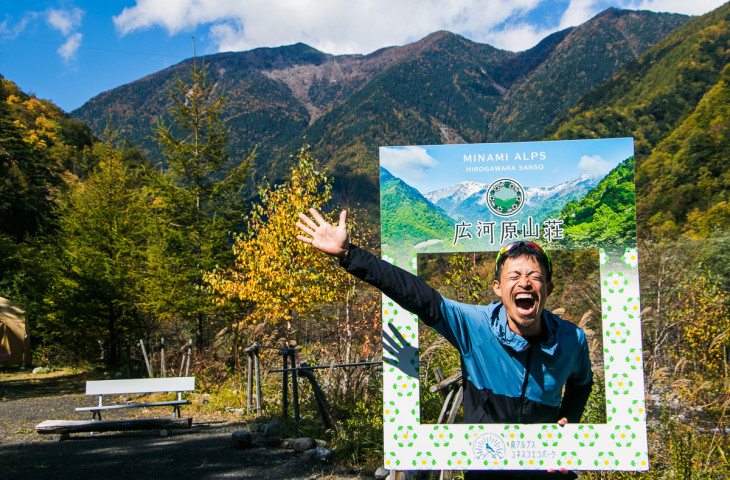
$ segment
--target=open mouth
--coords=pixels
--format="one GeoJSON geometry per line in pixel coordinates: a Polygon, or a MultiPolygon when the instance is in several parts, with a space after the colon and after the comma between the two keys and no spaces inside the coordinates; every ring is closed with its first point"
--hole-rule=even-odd
{"type": "Polygon", "coordinates": [[[532,294],[526,293],[518,293],[515,298],[515,305],[519,314],[522,315],[529,315],[533,313],[537,303],[535,298],[532,294]]]}

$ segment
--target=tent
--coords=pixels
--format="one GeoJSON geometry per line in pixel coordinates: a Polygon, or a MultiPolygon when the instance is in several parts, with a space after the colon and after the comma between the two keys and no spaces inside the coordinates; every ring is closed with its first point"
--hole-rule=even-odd
{"type": "Polygon", "coordinates": [[[24,312],[21,308],[4,298],[0,297],[0,365],[18,365],[31,366],[30,342],[26,332],[24,312]]]}

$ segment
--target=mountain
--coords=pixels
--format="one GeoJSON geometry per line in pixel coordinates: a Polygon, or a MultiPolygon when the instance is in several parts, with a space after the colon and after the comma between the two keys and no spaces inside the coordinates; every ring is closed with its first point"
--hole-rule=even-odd
{"type": "Polygon", "coordinates": [[[549,58],[511,87],[495,112],[491,124],[489,141],[514,141],[535,139],[550,124],[557,114],[565,112],[572,107],[579,98],[619,72],[625,65],[645,52],[647,47],[655,44],[672,30],[685,22],[687,17],[679,15],[665,15],[657,17],[652,13],[644,11],[629,11],[610,8],[589,21],[571,30],[552,52],[549,58]]]}
{"type": "MultiPolygon", "coordinates": [[[[371,204],[378,192],[377,147],[381,145],[474,142],[509,139],[529,139],[574,105],[574,101],[605,81],[688,19],[684,16],[611,9],[581,25],[551,35],[530,50],[516,53],[477,43],[447,32],[438,32],[410,45],[382,49],[367,55],[329,55],[302,44],[213,55],[203,58],[220,91],[229,97],[224,119],[229,127],[232,153],[242,158],[255,147],[258,155],[254,168],[254,186],[266,177],[275,181],[288,175],[292,154],[301,146],[304,137],[313,147],[314,154],[335,175],[337,191],[345,201],[362,201],[371,204]]],[[[153,158],[161,158],[150,129],[169,112],[168,87],[176,75],[184,76],[191,59],[170,68],[102,94],[72,112],[72,117],[86,122],[98,134],[109,122],[125,137],[142,146],[153,158]]]]}
{"type": "Polygon", "coordinates": [[[707,236],[715,229],[730,228],[730,179],[727,160],[730,149],[729,72],[730,52],[730,4],[725,4],[714,11],[689,21],[645,54],[629,64],[618,75],[580,99],[572,109],[553,123],[543,139],[600,138],[634,136],[636,153],[635,163],[637,220],[644,235],[656,238],[671,238],[684,231],[707,236]]]}
{"type": "MultiPolygon", "coordinates": [[[[502,219],[490,212],[486,204],[485,195],[489,185],[476,182],[462,182],[455,185],[424,194],[425,198],[441,209],[455,221],[499,221],[502,219]]],[[[602,177],[583,174],[560,184],[546,188],[528,187],[525,191],[525,205],[519,217],[533,216],[535,218],[544,218],[557,217],[564,206],[568,203],[582,198],[599,183],[602,177]]]]}
{"type": "MultiPolygon", "coordinates": [[[[377,197],[377,146],[487,142],[497,139],[495,134],[509,127],[494,116],[514,89],[541,79],[542,91],[554,93],[537,95],[537,91],[522,96],[512,112],[522,109],[530,111],[535,103],[542,103],[551,116],[531,119],[538,133],[574,104],[569,101],[563,104],[552,101],[565,95],[577,99],[613,76],[626,63],[613,47],[613,41],[628,37],[638,57],[688,18],[647,12],[608,11],[609,15],[599,15],[582,26],[551,35],[531,50],[518,53],[506,52],[473,42],[458,36],[441,32],[428,37],[432,45],[417,56],[392,66],[311,125],[304,133],[313,147],[315,156],[321,159],[337,178],[345,182],[352,176],[358,179],[358,201],[377,197]],[[624,32],[605,18],[627,19],[635,16],[638,23],[654,25],[653,30],[643,26],[624,32]],[[616,69],[606,70],[592,67],[603,62],[617,62],[616,69]],[[580,46],[573,56],[564,55],[574,44],[580,46]],[[571,77],[590,77],[590,82],[576,82],[571,77]]],[[[287,158],[282,156],[275,161],[286,166],[287,158]]],[[[286,147],[285,152],[293,152],[297,143],[286,147]]]]}

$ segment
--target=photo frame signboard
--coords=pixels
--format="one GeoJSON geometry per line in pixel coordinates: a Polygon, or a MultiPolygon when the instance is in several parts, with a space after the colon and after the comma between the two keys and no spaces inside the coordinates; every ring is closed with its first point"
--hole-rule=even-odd
{"type": "Polygon", "coordinates": [[[381,217],[381,243],[383,259],[418,275],[418,253],[496,252],[509,242],[523,239],[537,242],[547,250],[599,249],[606,408],[606,423],[596,424],[451,424],[421,424],[419,372],[418,319],[384,294],[382,304],[384,344],[384,467],[395,470],[502,469],[634,470],[648,470],[648,453],[644,396],[633,168],[633,140],[629,138],[511,143],[380,147],[381,217]]]}

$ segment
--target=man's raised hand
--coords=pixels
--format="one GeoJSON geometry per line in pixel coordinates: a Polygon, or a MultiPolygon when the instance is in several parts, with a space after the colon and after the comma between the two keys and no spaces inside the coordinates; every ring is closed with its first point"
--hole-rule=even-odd
{"type": "Polygon", "coordinates": [[[329,223],[323,218],[317,210],[310,208],[309,213],[314,219],[314,221],[304,214],[299,212],[298,216],[301,221],[295,224],[305,235],[296,235],[298,240],[311,245],[324,253],[342,258],[346,256],[349,245],[349,238],[347,233],[346,220],[347,213],[344,209],[340,214],[339,222],[336,226],[329,223]]]}

